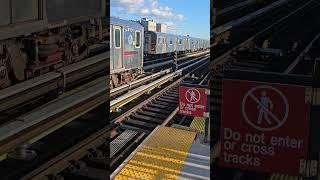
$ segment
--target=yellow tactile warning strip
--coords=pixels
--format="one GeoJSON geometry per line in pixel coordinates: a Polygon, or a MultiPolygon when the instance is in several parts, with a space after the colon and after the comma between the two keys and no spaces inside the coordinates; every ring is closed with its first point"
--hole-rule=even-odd
{"type": "Polygon", "coordinates": [[[127,179],[169,179],[173,180],[178,178],[189,150],[197,133],[169,127],[159,127],[157,131],[150,137],[142,147],[125,166],[114,179],[118,180],[127,179]]]}
{"type": "Polygon", "coordinates": [[[195,129],[201,132],[204,132],[205,128],[205,119],[203,118],[198,117],[194,117],[194,118],[190,126],[190,128],[195,129]]]}
{"type": "Polygon", "coordinates": [[[302,177],[294,176],[292,176],[281,174],[274,173],[274,175],[273,173],[269,179],[270,180],[306,180],[302,177]]]}

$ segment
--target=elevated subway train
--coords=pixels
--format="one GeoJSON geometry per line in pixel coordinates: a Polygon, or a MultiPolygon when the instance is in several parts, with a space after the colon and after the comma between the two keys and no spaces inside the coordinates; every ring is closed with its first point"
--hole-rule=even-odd
{"type": "Polygon", "coordinates": [[[154,57],[165,56],[174,53],[175,50],[180,54],[188,52],[192,52],[201,50],[205,49],[209,47],[209,42],[210,41],[197,38],[195,38],[187,36],[176,35],[165,33],[149,31],[145,32],[144,48],[144,52],[146,56],[150,56],[154,57]]]}
{"type": "Polygon", "coordinates": [[[111,17],[110,22],[110,60],[110,72],[111,76],[110,83],[111,87],[116,87],[130,82],[143,73],[143,61],[145,56],[158,57],[174,53],[175,49],[180,54],[188,52],[193,52],[208,49],[210,45],[210,41],[186,36],[182,36],[165,33],[149,31],[144,31],[144,27],[137,21],[125,20],[113,17],[111,17]]]}
{"type": "Polygon", "coordinates": [[[0,5],[0,89],[10,86],[24,80],[32,78],[81,60],[89,55],[89,46],[94,43],[104,41],[109,34],[106,23],[103,23],[102,17],[106,15],[106,0],[26,0],[22,1],[16,0],[1,0],[0,5]]]}

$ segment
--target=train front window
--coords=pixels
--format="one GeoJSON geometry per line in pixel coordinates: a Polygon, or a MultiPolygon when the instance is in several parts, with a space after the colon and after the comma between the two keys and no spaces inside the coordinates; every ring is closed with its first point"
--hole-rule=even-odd
{"type": "Polygon", "coordinates": [[[140,48],[140,46],[141,36],[139,31],[136,31],[136,48],[140,48]]]}
{"type": "Polygon", "coordinates": [[[115,28],[114,33],[115,39],[114,37],[115,41],[115,48],[120,48],[121,46],[121,39],[120,41],[121,37],[121,33],[120,29],[116,29],[115,28]]]}

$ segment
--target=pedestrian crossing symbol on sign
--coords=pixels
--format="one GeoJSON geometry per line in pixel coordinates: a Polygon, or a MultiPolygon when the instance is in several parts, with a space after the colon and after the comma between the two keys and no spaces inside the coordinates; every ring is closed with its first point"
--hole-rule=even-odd
{"type": "Polygon", "coordinates": [[[196,103],[200,100],[201,96],[199,91],[198,90],[194,88],[191,88],[187,90],[185,95],[188,102],[191,103],[196,103]]]}
{"type": "Polygon", "coordinates": [[[288,117],[289,109],[288,101],[283,93],[279,90],[271,86],[264,85],[262,86],[258,86],[251,89],[247,92],[243,98],[242,103],[242,114],[246,122],[251,126],[256,129],[260,131],[271,131],[280,128],[286,121],[288,117]]]}

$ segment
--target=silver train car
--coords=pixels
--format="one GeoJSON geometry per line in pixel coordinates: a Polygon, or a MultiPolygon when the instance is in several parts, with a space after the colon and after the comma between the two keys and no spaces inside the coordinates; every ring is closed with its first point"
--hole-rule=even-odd
{"type": "Polygon", "coordinates": [[[135,21],[125,20],[114,17],[110,17],[110,22],[110,87],[114,88],[135,80],[139,76],[143,74],[143,63],[145,55],[162,55],[160,56],[171,54],[176,50],[181,53],[197,51],[209,48],[209,41],[185,36],[179,36],[171,34],[151,31],[144,31],[144,27],[139,22],[135,21]]]}
{"type": "Polygon", "coordinates": [[[144,43],[143,45],[144,37],[144,27],[137,22],[133,21],[129,21],[111,17],[110,20],[110,71],[111,76],[110,83],[111,87],[116,87],[120,85],[125,84],[131,81],[141,74],[142,74],[143,64],[143,53],[144,43]]]}
{"type": "Polygon", "coordinates": [[[175,50],[180,54],[202,50],[209,48],[209,40],[204,40],[202,39],[185,36],[176,35],[165,33],[149,31],[145,31],[145,39],[144,52],[146,56],[150,56],[154,57],[165,56],[171,55],[175,50]]]}
{"type": "Polygon", "coordinates": [[[7,0],[0,0],[0,89],[24,80],[35,77],[58,68],[81,60],[88,55],[88,46],[93,42],[101,41],[110,33],[103,27],[101,17],[106,15],[106,0],[7,0]]]}

